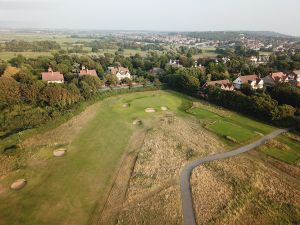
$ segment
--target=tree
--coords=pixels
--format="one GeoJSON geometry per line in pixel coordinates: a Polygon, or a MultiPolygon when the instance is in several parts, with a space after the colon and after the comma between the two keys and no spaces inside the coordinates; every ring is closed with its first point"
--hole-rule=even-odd
{"type": "Polygon", "coordinates": [[[23,101],[33,104],[35,104],[37,103],[39,99],[39,95],[44,86],[45,86],[43,82],[39,81],[32,83],[22,83],[21,86],[21,94],[23,101]]]}
{"type": "Polygon", "coordinates": [[[247,83],[246,83],[242,85],[241,89],[240,89],[243,94],[248,95],[248,96],[253,94],[254,92],[251,86],[252,85],[250,85],[247,83]]]}
{"type": "Polygon", "coordinates": [[[17,81],[10,77],[5,76],[1,76],[3,77],[0,77],[0,106],[1,108],[15,104],[19,102],[20,102],[20,85],[17,81]]]}
{"type": "Polygon", "coordinates": [[[13,58],[10,60],[9,59],[9,63],[13,66],[17,67],[21,67],[22,64],[25,63],[26,59],[24,56],[19,54],[18,56],[13,58]]]}
{"type": "Polygon", "coordinates": [[[7,63],[4,61],[0,61],[0,76],[4,73],[7,67],[7,63]]]}
{"type": "Polygon", "coordinates": [[[119,82],[119,81],[116,75],[108,74],[107,76],[106,74],[105,80],[105,84],[109,86],[114,86],[118,84],[119,82]]]}
{"type": "Polygon", "coordinates": [[[126,77],[127,78],[123,78],[121,81],[122,84],[128,84],[128,85],[132,84],[132,83],[131,79],[130,79],[126,77]]]}

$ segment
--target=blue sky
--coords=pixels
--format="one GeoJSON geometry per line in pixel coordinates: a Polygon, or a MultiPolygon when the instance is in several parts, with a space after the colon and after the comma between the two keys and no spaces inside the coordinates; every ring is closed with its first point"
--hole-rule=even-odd
{"type": "Polygon", "coordinates": [[[300,36],[300,0],[200,0],[91,0],[0,0],[0,27],[33,28],[107,29],[112,30],[153,30],[196,31],[221,30],[265,30],[281,32],[287,34],[300,36]]]}

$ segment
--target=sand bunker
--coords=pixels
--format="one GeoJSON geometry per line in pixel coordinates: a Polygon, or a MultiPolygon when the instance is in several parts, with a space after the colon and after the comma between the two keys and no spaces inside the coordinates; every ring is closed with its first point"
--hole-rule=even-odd
{"type": "Polygon", "coordinates": [[[141,125],[142,123],[142,121],[140,120],[134,120],[133,123],[133,125],[141,125]]]}
{"type": "Polygon", "coordinates": [[[10,185],[11,189],[15,190],[19,190],[21,189],[26,185],[27,181],[24,179],[18,179],[20,180],[16,180],[11,186],[10,185]]]}
{"type": "Polygon", "coordinates": [[[121,106],[124,108],[128,108],[129,107],[129,103],[126,103],[121,106]]]}
{"type": "Polygon", "coordinates": [[[162,106],[161,109],[163,111],[167,111],[168,109],[168,107],[164,106],[162,106]]]}
{"type": "Polygon", "coordinates": [[[61,148],[53,151],[53,155],[57,157],[61,157],[65,155],[66,153],[66,149],[65,148],[61,148]]]}
{"type": "Polygon", "coordinates": [[[147,108],[146,107],[145,112],[149,113],[153,113],[157,111],[153,108],[147,108]]]}

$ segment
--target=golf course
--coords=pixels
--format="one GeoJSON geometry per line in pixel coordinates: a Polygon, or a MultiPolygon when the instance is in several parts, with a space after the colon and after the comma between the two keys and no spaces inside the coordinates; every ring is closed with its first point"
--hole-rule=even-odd
{"type": "Polygon", "coordinates": [[[169,91],[149,91],[121,95],[105,99],[92,105],[84,115],[79,115],[62,125],[37,137],[32,137],[30,143],[23,146],[22,151],[29,151],[33,152],[24,165],[7,173],[1,180],[0,195],[0,225],[9,224],[13,225],[26,224],[34,225],[51,224],[87,224],[95,211],[104,205],[107,195],[113,184],[116,173],[119,167],[133,133],[146,128],[151,130],[151,124],[168,114],[172,114],[179,118],[185,118],[198,121],[207,133],[223,143],[226,148],[247,143],[273,131],[273,127],[226,110],[199,103],[186,112],[183,107],[187,102],[195,101],[183,95],[169,91]],[[26,179],[27,183],[25,187],[16,191],[9,188],[14,181],[20,179],[26,179]],[[53,157],[53,151],[60,148],[66,149],[66,154],[62,157],[53,157]],[[146,108],[151,108],[152,112],[145,112],[146,108]],[[132,123],[138,120],[142,123],[132,123]],[[43,140],[45,144],[40,144],[43,140]]]}
{"type": "Polygon", "coordinates": [[[104,196],[112,182],[112,178],[132,133],[135,128],[131,121],[138,119],[150,119],[163,113],[160,106],[166,106],[174,112],[179,112],[179,108],[184,98],[177,95],[164,92],[145,92],[132,94],[109,98],[97,104],[95,116],[84,124],[84,125],[71,143],[67,147],[67,156],[60,158],[54,158],[52,154],[53,147],[42,147],[30,160],[25,168],[19,169],[13,172],[3,180],[3,184],[8,188],[15,179],[24,178],[28,181],[27,187],[17,192],[7,189],[0,196],[0,224],[76,224],[86,224],[97,202],[103,200],[104,196]],[[148,107],[156,108],[156,113],[150,114],[143,111],[148,107]],[[129,107],[122,107],[124,103],[129,103],[129,107]]]}

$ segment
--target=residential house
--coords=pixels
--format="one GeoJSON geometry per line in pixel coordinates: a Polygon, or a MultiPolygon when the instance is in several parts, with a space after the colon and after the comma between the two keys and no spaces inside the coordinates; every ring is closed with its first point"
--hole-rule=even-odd
{"type": "Polygon", "coordinates": [[[108,73],[114,75],[116,75],[119,81],[120,81],[125,78],[133,79],[132,78],[132,77],[130,73],[128,68],[120,67],[108,67],[108,73]]]}
{"type": "Polygon", "coordinates": [[[47,82],[48,83],[64,83],[64,78],[63,74],[62,74],[59,72],[53,72],[52,68],[49,67],[48,72],[42,72],[42,80],[47,82]]]}
{"type": "Polygon", "coordinates": [[[182,65],[180,65],[180,61],[178,60],[174,60],[170,59],[169,64],[170,65],[173,67],[182,67],[182,65]]]}
{"type": "Polygon", "coordinates": [[[285,74],[282,72],[275,72],[277,73],[272,73],[269,75],[263,78],[265,85],[270,87],[274,86],[279,83],[288,83],[289,81],[289,76],[285,74]]]}
{"type": "Polygon", "coordinates": [[[290,76],[289,75],[290,83],[298,87],[300,87],[300,70],[295,70],[295,72],[294,70],[290,76]]]}
{"type": "Polygon", "coordinates": [[[241,89],[242,85],[245,84],[249,84],[254,90],[258,89],[262,89],[264,85],[264,81],[261,79],[256,75],[246,75],[244,76],[240,76],[235,80],[233,82],[235,88],[237,89],[241,89]]]}
{"type": "Polygon", "coordinates": [[[84,66],[82,66],[82,70],[81,68],[79,75],[80,76],[88,75],[97,77],[97,73],[96,70],[90,70],[84,66]]]}
{"type": "Polygon", "coordinates": [[[226,79],[227,80],[222,80],[210,81],[206,82],[203,86],[204,88],[210,86],[215,86],[221,88],[222,90],[233,91],[235,89],[233,84],[228,80],[226,79]]]}
{"type": "Polygon", "coordinates": [[[258,58],[255,56],[251,56],[250,59],[251,62],[256,63],[258,62],[258,58]]]}

